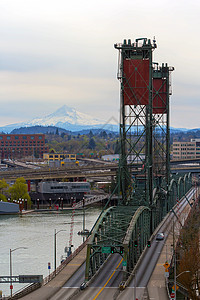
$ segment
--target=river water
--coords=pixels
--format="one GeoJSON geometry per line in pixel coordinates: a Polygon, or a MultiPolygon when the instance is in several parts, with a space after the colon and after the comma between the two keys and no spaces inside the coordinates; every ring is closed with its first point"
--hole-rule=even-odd
{"type": "MultiPolygon", "coordinates": [[[[10,263],[9,259],[10,249],[14,250],[16,248],[21,247],[25,247],[28,249],[18,249],[12,252],[12,275],[42,275],[45,277],[49,274],[48,263],[51,263],[51,273],[54,269],[54,231],[65,230],[67,231],[61,231],[56,235],[57,249],[57,266],[60,264],[61,256],[66,253],[64,251],[65,246],[69,246],[69,240],[71,223],[72,211],[70,210],[63,210],[65,211],[51,212],[37,212],[21,215],[23,216],[0,216],[0,276],[6,276],[10,275],[10,263]]],[[[83,237],[77,234],[83,227],[83,215],[82,210],[76,210],[74,217],[74,226],[72,243],[74,246],[74,251],[83,241],[83,237]]],[[[85,224],[87,229],[91,229],[94,223],[101,212],[101,208],[90,208],[85,210],[85,224]]],[[[10,295],[10,283],[0,283],[0,289],[3,295],[10,295]]],[[[25,284],[14,283],[13,294],[18,290],[27,285],[25,284]]]]}

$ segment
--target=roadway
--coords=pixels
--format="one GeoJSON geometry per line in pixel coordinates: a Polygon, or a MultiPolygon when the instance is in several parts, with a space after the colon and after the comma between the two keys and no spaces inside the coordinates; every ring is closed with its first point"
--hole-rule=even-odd
{"type": "MultiPolygon", "coordinates": [[[[141,300],[147,288],[148,284],[162,252],[166,252],[165,248],[163,248],[171,230],[173,220],[177,221],[173,212],[168,214],[168,215],[160,225],[158,230],[165,233],[165,238],[161,241],[157,241],[154,234],[151,241],[151,247],[146,249],[141,260],[139,262],[137,267],[136,276],[133,275],[127,288],[119,294],[119,286],[122,280],[122,262],[123,260],[119,253],[112,254],[96,276],[92,279],[84,290],[80,290],[80,285],[84,282],[85,268],[85,264],[82,265],[64,285],[57,294],[50,298],[52,300],[76,299],[77,300],[100,300],[121,299],[126,300],[135,299],[132,297],[137,297],[141,300]]],[[[180,214],[184,210],[186,206],[189,206],[187,201],[184,197],[180,205],[175,207],[175,212],[180,214]]],[[[165,286],[160,292],[162,300],[167,299],[167,294],[165,286]]],[[[193,196],[193,192],[190,192],[187,197],[190,201],[193,196]]],[[[164,283],[164,267],[161,269],[163,280],[164,283]]],[[[154,298],[157,299],[161,299],[161,298],[154,298]]]]}
{"type": "MultiPolygon", "coordinates": [[[[98,274],[92,281],[86,289],[75,294],[71,299],[82,300],[108,300],[113,299],[114,295],[118,293],[120,283],[122,282],[122,274],[123,276],[122,264],[123,258],[118,254],[116,253],[110,256],[110,257],[98,274]]],[[[139,269],[136,274],[136,282],[134,277],[130,283],[129,287],[123,292],[119,295],[118,299],[128,300],[132,299],[135,291],[140,300],[144,292],[161,252],[164,245],[164,241],[158,241],[154,238],[152,242],[151,248],[149,248],[146,255],[142,261],[139,269]],[[138,288],[135,290],[135,286],[138,288]]],[[[85,263],[70,279],[55,296],[52,297],[51,300],[59,300],[68,299],[75,291],[79,290],[81,283],[84,282],[85,268],[85,263]]]]}

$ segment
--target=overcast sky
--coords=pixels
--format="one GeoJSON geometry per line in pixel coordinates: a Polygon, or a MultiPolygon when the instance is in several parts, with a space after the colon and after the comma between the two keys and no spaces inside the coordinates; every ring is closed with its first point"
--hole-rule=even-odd
{"type": "Polygon", "coordinates": [[[142,0],[78,0],[74,1],[64,0],[0,0],[0,126],[27,120],[49,114],[65,104],[85,113],[107,120],[111,117],[118,118],[119,112],[119,83],[116,78],[117,70],[117,52],[112,45],[117,42],[121,42],[125,39],[135,39],[141,37],[146,37],[152,39],[155,35],[158,47],[154,52],[154,61],[161,63],[163,62],[175,67],[172,77],[173,94],[171,98],[171,126],[175,127],[190,128],[200,127],[200,83],[200,39],[199,35],[200,23],[200,0],[167,0],[142,0]]]}

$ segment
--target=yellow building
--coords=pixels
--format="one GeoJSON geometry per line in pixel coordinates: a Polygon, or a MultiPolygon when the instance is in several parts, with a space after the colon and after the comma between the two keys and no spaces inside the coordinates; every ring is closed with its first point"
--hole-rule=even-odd
{"type": "Polygon", "coordinates": [[[76,154],[72,154],[60,153],[44,153],[43,155],[43,159],[49,161],[61,161],[67,159],[74,161],[76,161],[76,154]]]}

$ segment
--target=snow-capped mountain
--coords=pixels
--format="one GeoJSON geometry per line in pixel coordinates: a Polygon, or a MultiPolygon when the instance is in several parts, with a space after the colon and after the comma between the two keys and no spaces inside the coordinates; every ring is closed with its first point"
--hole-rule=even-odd
{"type": "Polygon", "coordinates": [[[76,109],[64,105],[53,113],[46,116],[47,117],[41,118],[37,118],[30,121],[26,123],[28,127],[29,126],[40,125],[47,126],[49,125],[53,126],[62,127],[66,124],[86,126],[91,125],[96,125],[103,124],[106,122],[103,120],[97,119],[92,117],[89,115],[80,112],[75,110],[76,109]]]}
{"type": "Polygon", "coordinates": [[[8,125],[4,127],[0,127],[0,130],[8,133],[17,128],[24,127],[29,127],[38,125],[45,126],[54,126],[66,129],[66,130],[75,131],[87,129],[91,128],[98,128],[114,130],[118,130],[117,120],[111,121],[107,121],[95,118],[87,114],[82,113],[72,108],[65,105],[58,109],[54,112],[42,118],[36,118],[29,121],[15,124],[8,125]]]}

